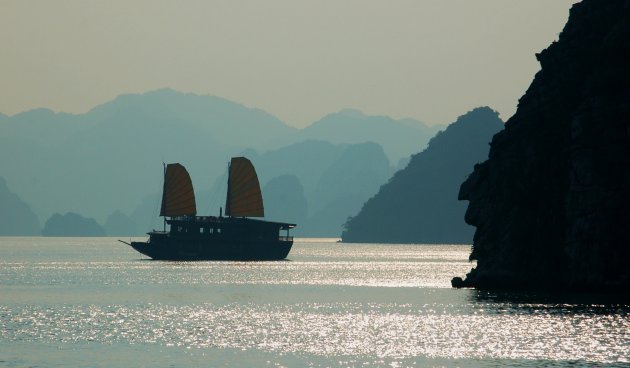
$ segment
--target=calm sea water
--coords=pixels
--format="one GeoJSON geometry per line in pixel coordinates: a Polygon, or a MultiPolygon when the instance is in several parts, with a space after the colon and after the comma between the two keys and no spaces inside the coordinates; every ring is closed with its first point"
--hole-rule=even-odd
{"type": "Polygon", "coordinates": [[[343,244],[322,240],[297,240],[286,262],[152,262],[113,238],[0,238],[0,366],[87,366],[91,367],[134,366],[336,367],[479,366],[630,366],[630,305],[622,301],[598,298],[495,293],[451,289],[450,278],[464,275],[473,266],[467,261],[469,246],[343,244]]]}

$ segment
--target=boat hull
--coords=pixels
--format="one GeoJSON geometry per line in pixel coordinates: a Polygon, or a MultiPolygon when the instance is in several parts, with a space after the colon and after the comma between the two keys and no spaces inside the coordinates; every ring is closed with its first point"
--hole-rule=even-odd
{"type": "Polygon", "coordinates": [[[290,251],[293,243],[293,240],[261,241],[249,241],[247,240],[235,241],[224,240],[220,241],[204,241],[192,239],[176,239],[165,237],[161,239],[151,239],[147,242],[131,242],[131,246],[137,251],[155,260],[183,260],[187,261],[198,260],[281,260],[286,258],[290,251]]]}

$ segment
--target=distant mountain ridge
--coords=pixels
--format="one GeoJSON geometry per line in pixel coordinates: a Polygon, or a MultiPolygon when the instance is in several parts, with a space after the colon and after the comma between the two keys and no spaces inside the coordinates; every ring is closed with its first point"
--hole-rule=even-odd
{"type": "Polygon", "coordinates": [[[489,143],[493,135],[502,129],[503,123],[496,112],[486,106],[475,109],[460,117],[432,139],[425,150],[413,156],[407,167],[394,175],[376,194],[365,203],[359,212],[346,223],[342,238],[344,242],[419,243],[449,243],[472,244],[474,228],[463,222],[467,204],[458,201],[457,197],[461,181],[473,170],[474,165],[486,159],[488,154],[489,143]]]}
{"type": "Polygon", "coordinates": [[[326,116],[301,130],[296,131],[291,138],[293,141],[314,140],[323,140],[339,144],[351,144],[373,142],[382,146],[390,161],[395,164],[400,160],[425,148],[427,143],[439,130],[444,129],[444,125],[429,126],[419,121],[411,119],[396,120],[386,116],[369,116],[356,109],[344,109],[338,112],[326,115],[326,116]]]}
{"type": "MultiPolygon", "coordinates": [[[[145,93],[122,95],[83,114],[56,113],[48,109],[36,109],[10,116],[0,116],[0,170],[15,193],[29,203],[39,218],[46,219],[55,213],[74,213],[91,217],[111,231],[128,232],[133,226],[124,226],[123,221],[136,222],[136,231],[143,232],[151,205],[144,200],[162,189],[162,162],[180,162],[186,166],[194,179],[196,189],[201,193],[214,187],[216,180],[224,174],[226,164],[231,156],[252,153],[254,163],[257,156],[264,157],[257,168],[263,185],[279,175],[296,175],[312,212],[329,205],[317,200],[316,187],[327,180],[321,177],[343,154],[348,147],[356,144],[374,148],[362,151],[378,163],[374,168],[379,173],[365,182],[375,191],[391,172],[390,164],[415,147],[417,152],[428,141],[430,132],[437,129],[409,119],[397,120],[386,117],[371,117],[355,110],[345,110],[329,115],[305,129],[296,129],[285,124],[271,114],[218,97],[181,93],[168,88],[145,93]]],[[[356,200],[366,200],[363,190],[356,200]]],[[[336,196],[330,192],[327,200],[336,196]]]]}
{"type": "MultiPolygon", "coordinates": [[[[305,141],[260,154],[252,151],[246,152],[258,171],[261,183],[269,183],[278,177],[293,175],[302,187],[306,201],[307,213],[306,221],[296,228],[295,233],[300,236],[319,237],[338,237],[341,233],[341,226],[347,217],[356,212],[362,203],[375,194],[380,186],[387,181],[393,171],[381,147],[373,142],[358,144],[334,144],[323,141],[305,141]],[[332,208],[336,209],[331,213],[325,211],[332,208]]],[[[303,206],[301,197],[297,196],[295,202],[285,201],[286,210],[275,210],[275,216],[291,213],[291,208],[303,206]]],[[[266,201],[267,194],[263,192],[266,201]]],[[[287,222],[290,217],[284,217],[287,222]]]]}
{"type": "Polygon", "coordinates": [[[233,153],[267,140],[288,134],[294,130],[269,114],[215,97],[184,94],[170,90],[160,90],[138,95],[124,95],[80,115],[55,113],[47,109],[36,109],[6,118],[0,124],[0,169],[21,197],[27,198],[41,218],[47,218],[54,212],[74,212],[93,216],[102,223],[116,208],[129,214],[143,197],[159,189],[161,180],[161,163],[183,161],[191,171],[206,172],[205,176],[197,175],[202,184],[212,182],[214,173],[220,171],[233,153]]]}
{"type": "Polygon", "coordinates": [[[114,100],[98,106],[87,112],[98,120],[105,120],[115,116],[142,112],[146,118],[162,121],[186,122],[217,137],[227,146],[242,146],[243,144],[260,146],[270,140],[285,136],[297,130],[281,121],[274,116],[260,109],[247,107],[238,103],[216,96],[183,93],[170,89],[160,89],[142,94],[126,94],[118,96],[114,100]],[[263,126],[265,129],[255,129],[256,125],[263,126]]]}
{"type": "Polygon", "coordinates": [[[74,236],[97,237],[101,237],[106,235],[104,230],[93,218],[86,218],[75,213],[70,212],[63,215],[57,213],[53,214],[46,222],[42,231],[42,236],[74,237],[74,236]]]}
{"type": "Polygon", "coordinates": [[[0,176],[0,236],[8,236],[41,235],[41,230],[38,218],[33,212],[27,203],[9,189],[4,178],[0,176]]]}

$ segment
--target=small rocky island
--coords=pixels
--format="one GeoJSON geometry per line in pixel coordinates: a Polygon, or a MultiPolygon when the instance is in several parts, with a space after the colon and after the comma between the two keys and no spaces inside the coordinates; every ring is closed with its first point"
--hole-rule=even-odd
{"type": "Polygon", "coordinates": [[[477,265],[463,280],[457,276],[451,283],[456,287],[600,291],[604,290],[628,293],[630,287],[630,1],[586,0],[572,7],[569,19],[558,40],[537,56],[542,68],[520,101],[516,114],[506,122],[505,129],[493,137],[488,160],[476,166],[474,171],[460,188],[459,199],[470,201],[464,220],[476,228],[470,260],[477,260],[477,265]]]}
{"type": "Polygon", "coordinates": [[[78,214],[71,212],[62,215],[58,213],[53,214],[46,222],[42,232],[42,236],[55,237],[101,237],[106,236],[104,229],[92,218],[86,218],[78,214]]]}

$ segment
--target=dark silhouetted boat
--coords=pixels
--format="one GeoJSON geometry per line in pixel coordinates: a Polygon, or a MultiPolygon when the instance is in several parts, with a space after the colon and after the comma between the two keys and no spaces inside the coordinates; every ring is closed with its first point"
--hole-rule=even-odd
{"type": "Polygon", "coordinates": [[[253,219],[248,217],[264,217],[264,209],[262,196],[256,171],[250,161],[243,157],[236,157],[231,160],[229,167],[227,197],[224,217],[220,212],[219,216],[197,216],[195,198],[190,176],[185,168],[177,163],[165,166],[163,195],[160,216],[164,217],[164,231],[152,231],[148,233],[149,239],[145,242],[135,242],[127,243],[139,252],[156,260],[280,260],[286,258],[292,247],[293,239],[288,232],[297,225],[253,219]],[[166,228],[166,224],[170,225],[170,232],[166,228]],[[281,235],[281,231],[286,231],[285,235],[281,235]]]}

